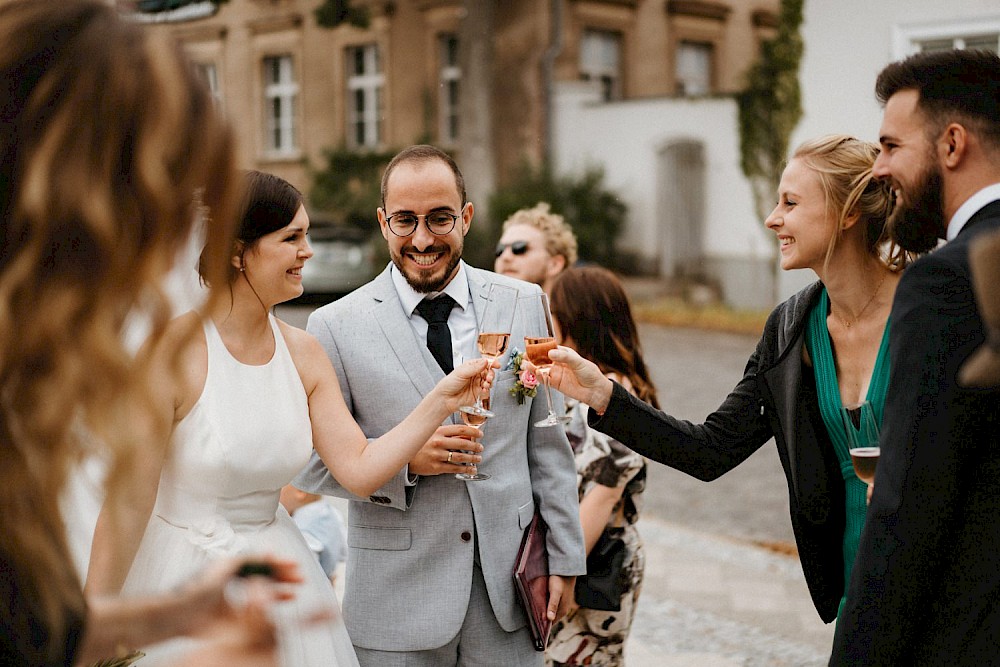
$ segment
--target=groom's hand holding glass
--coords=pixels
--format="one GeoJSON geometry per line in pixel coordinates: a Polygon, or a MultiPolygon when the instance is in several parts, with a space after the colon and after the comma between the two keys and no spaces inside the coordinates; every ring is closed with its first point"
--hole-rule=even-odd
{"type": "MultiPolygon", "coordinates": [[[[463,424],[449,424],[440,425],[427,442],[408,463],[408,471],[413,475],[429,476],[450,473],[474,472],[475,468],[481,461],[482,444],[473,440],[482,434],[477,428],[463,424]]],[[[475,396],[489,393],[493,377],[492,368],[499,367],[499,362],[485,358],[480,358],[464,362],[441,381],[440,388],[449,394],[449,400],[456,407],[475,401],[475,396]]]]}

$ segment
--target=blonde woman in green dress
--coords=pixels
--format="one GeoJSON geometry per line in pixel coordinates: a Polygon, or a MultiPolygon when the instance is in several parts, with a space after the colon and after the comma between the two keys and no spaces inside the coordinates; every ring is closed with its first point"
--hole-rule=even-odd
{"type": "Polygon", "coordinates": [[[832,135],[805,142],[794,153],[781,177],[777,205],[764,223],[778,237],[781,269],[811,269],[820,279],[783,302],[772,312],[741,380],[717,410],[701,424],[679,420],[647,406],[570,349],[553,351],[552,386],[590,405],[589,424],[642,454],[707,482],[736,467],[773,437],[787,479],[791,517],[800,559],[815,607],[824,622],[836,619],[849,578],[865,516],[867,487],[853,473],[846,443],[847,433],[840,416],[841,406],[868,400],[881,420],[889,369],[887,338],[890,308],[901,271],[910,258],[889,243],[886,222],[894,203],[891,187],[871,174],[880,147],[848,136],[832,135]]]}

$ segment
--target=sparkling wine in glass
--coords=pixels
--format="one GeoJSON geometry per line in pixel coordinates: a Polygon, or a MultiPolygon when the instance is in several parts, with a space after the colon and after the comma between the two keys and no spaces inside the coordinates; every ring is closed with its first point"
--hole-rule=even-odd
{"type": "MultiPolygon", "coordinates": [[[[483,410],[478,412],[473,410],[461,410],[461,416],[463,421],[466,425],[474,427],[478,429],[481,434],[473,441],[478,441],[482,436],[482,429],[486,422],[493,413],[489,411],[490,401],[490,395],[481,397],[481,403],[483,410]]],[[[490,479],[490,474],[479,473],[477,469],[477,473],[471,473],[463,472],[455,474],[455,478],[466,481],[476,481],[490,479]]],[[[465,453],[474,453],[466,451],[465,453]]]]}
{"type": "Polygon", "coordinates": [[[548,427],[567,424],[571,419],[565,415],[558,415],[553,411],[549,378],[549,372],[553,363],[548,353],[557,347],[547,295],[543,293],[522,297],[522,308],[531,308],[528,312],[522,311],[528,324],[525,340],[525,357],[536,367],[545,391],[548,409],[548,414],[546,418],[535,423],[535,427],[548,427]]]}
{"type": "Polygon", "coordinates": [[[879,440],[879,426],[871,402],[863,401],[859,403],[844,405],[842,409],[842,414],[850,455],[855,472],[859,479],[868,484],[872,484],[874,480],[876,467],[880,453],[879,440]]]}
{"type": "MultiPolygon", "coordinates": [[[[492,283],[490,288],[485,307],[480,320],[477,338],[477,347],[482,356],[489,359],[491,364],[506,352],[510,337],[517,298],[517,290],[508,286],[492,283]]],[[[465,415],[470,413],[476,416],[489,418],[495,415],[484,405],[482,393],[477,390],[475,404],[471,406],[462,406],[458,409],[465,415]]]]}

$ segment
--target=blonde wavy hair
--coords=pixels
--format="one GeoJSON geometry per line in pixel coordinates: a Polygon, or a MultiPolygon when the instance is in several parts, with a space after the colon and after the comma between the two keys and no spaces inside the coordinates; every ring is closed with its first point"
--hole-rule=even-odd
{"type": "Polygon", "coordinates": [[[521,209],[511,214],[503,224],[502,231],[506,231],[512,225],[526,225],[537,228],[543,234],[547,251],[552,257],[561,256],[566,259],[566,268],[573,266],[578,258],[578,246],[576,237],[569,224],[565,220],[563,216],[550,211],[550,205],[545,202],[539,202],[534,207],[521,209]]]}
{"type": "MultiPolygon", "coordinates": [[[[239,181],[234,176],[234,149],[230,130],[213,107],[212,98],[176,45],[156,38],[118,16],[109,3],[98,0],[15,0],[0,3],[0,119],[0,458],[0,521],[5,535],[0,548],[23,600],[29,600],[49,630],[49,654],[58,656],[67,622],[85,610],[80,585],[72,567],[58,504],[69,471],[90,447],[109,461],[109,495],[120,489],[136,456],[149,451],[151,433],[164,434],[171,426],[153,416],[150,353],[128,351],[123,334],[128,317],[140,311],[150,324],[152,346],[161,339],[171,310],[160,284],[179,249],[190,238],[196,218],[212,214],[206,226],[207,272],[224,282],[231,248],[232,216],[239,181]]],[[[6,604],[0,614],[19,614],[6,604]]]]}
{"type": "MultiPolygon", "coordinates": [[[[860,140],[850,136],[837,134],[823,136],[804,142],[793,152],[792,159],[798,158],[818,175],[825,197],[827,209],[836,216],[837,230],[843,230],[846,219],[856,214],[860,215],[865,249],[893,271],[901,271],[913,257],[891,242],[886,222],[894,207],[894,198],[889,183],[875,177],[872,171],[880,150],[877,144],[860,140]]],[[[825,262],[829,262],[842,234],[832,234],[827,250],[825,262]]]]}

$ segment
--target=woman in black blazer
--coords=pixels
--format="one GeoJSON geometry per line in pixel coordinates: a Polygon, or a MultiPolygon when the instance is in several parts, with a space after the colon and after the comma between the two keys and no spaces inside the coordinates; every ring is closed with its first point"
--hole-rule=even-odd
{"type": "Polygon", "coordinates": [[[708,482],[736,467],[773,436],[788,483],[791,518],[802,565],[816,609],[824,622],[834,620],[841,604],[864,518],[867,487],[852,473],[840,411],[841,406],[868,399],[880,410],[888,377],[887,322],[896,284],[908,257],[888,244],[885,223],[892,207],[892,193],[871,174],[879,146],[838,134],[807,142],[796,150],[782,176],[777,205],[764,223],[779,239],[782,269],[811,268],[820,279],[778,306],[769,316],[762,336],[740,382],[702,425],[678,420],[639,401],[569,349],[556,350],[552,381],[562,392],[591,406],[590,424],[646,456],[708,482]]]}

